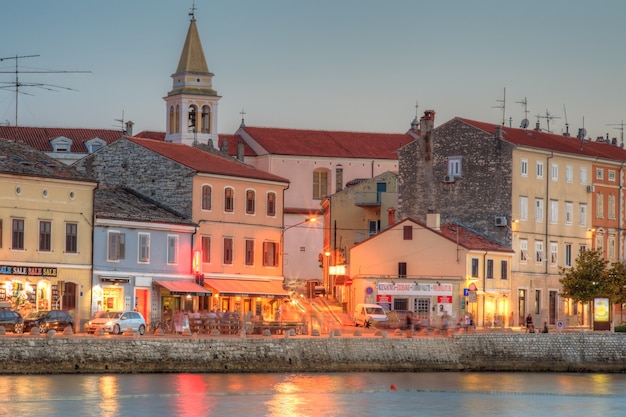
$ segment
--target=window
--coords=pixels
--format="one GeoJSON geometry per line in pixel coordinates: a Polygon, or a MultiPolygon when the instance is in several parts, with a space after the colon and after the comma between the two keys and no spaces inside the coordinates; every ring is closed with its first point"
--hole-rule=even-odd
{"type": "Polygon", "coordinates": [[[572,265],[572,245],[568,243],[566,244],[565,245],[565,255],[564,253],[565,259],[565,266],[567,267],[571,267],[572,265]]]}
{"type": "Polygon", "coordinates": [[[536,199],[535,200],[535,221],[540,223],[543,222],[543,215],[544,211],[543,204],[543,199],[538,198],[536,199]]]}
{"type": "Polygon", "coordinates": [[[507,280],[508,278],[508,261],[506,260],[501,260],[501,279],[503,280],[507,280]]]}
{"type": "Polygon", "coordinates": [[[51,252],[51,221],[40,221],[39,226],[39,251],[44,252],[51,252]]]}
{"type": "Polygon", "coordinates": [[[115,231],[108,231],[108,250],[107,261],[117,261],[125,259],[125,234],[115,231]]]}
{"type": "Polygon", "coordinates": [[[227,212],[231,212],[231,214],[234,210],[234,192],[233,188],[227,187],[226,189],[225,187],[224,202],[224,211],[227,212]]]}
{"type": "Polygon", "coordinates": [[[256,199],[254,190],[247,190],[246,193],[246,214],[255,214],[255,209],[256,211],[255,205],[256,201],[254,200],[256,199]]]}
{"type": "Polygon", "coordinates": [[[580,170],[580,182],[582,185],[586,185],[587,183],[587,168],[585,167],[581,167],[580,170]]]}
{"type": "Polygon", "coordinates": [[[579,225],[582,226],[586,226],[587,224],[587,205],[585,204],[580,204],[579,207],[579,225]]]}
{"type": "Polygon", "coordinates": [[[541,290],[537,290],[539,289],[535,290],[534,304],[534,312],[535,314],[539,314],[541,309],[541,290]]]}
{"type": "Polygon", "coordinates": [[[3,222],[1,218],[0,221],[0,248],[4,247],[3,246],[3,242],[2,238],[3,234],[3,222]]]}
{"type": "Polygon", "coordinates": [[[246,239],[245,242],[245,264],[246,266],[250,266],[254,265],[254,240],[250,239],[246,239]]]}
{"type": "Polygon", "coordinates": [[[278,247],[277,243],[273,242],[263,242],[263,266],[278,266],[278,247]]]}
{"type": "Polygon", "coordinates": [[[565,205],[565,224],[568,225],[572,225],[573,221],[573,203],[571,202],[566,202],[565,205]]]}
{"type": "Polygon", "coordinates": [[[77,246],[77,229],[78,225],[75,223],[66,223],[66,230],[65,253],[78,253],[77,246]]]}
{"type": "Polygon", "coordinates": [[[478,277],[479,275],[479,262],[478,258],[472,258],[471,261],[471,276],[474,277],[478,277]]]}
{"type": "Polygon", "coordinates": [[[615,236],[612,235],[608,237],[607,244],[607,257],[609,261],[614,262],[616,259],[616,240],[615,236]]]}
{"type": "Polygon", "coordinates": [[[202,250],[202,262],[205,263],[210,263],[211,261],[211,237],[209,236],[202,236],[201,240],[202,250]]]}
{"type": "Polygon", "coordinates": [[[167,235],[167,264],[178,264],[179,248],[179,236],[175,235],[167,235]]]}
{"type": "Polygon", "coordinates": [[[546,260],[543,241],[536,241],[535,244],[535,253],[536,251],[535,258],[535,262],[539,264],[546,260]]]}
{"type": "Polygon", "coordinates": [[[527,177],[528,175],[528,160],[526,159],[521,159],[520,163],[521,175],[523,177],[527,177]]]}
{"type": "Polygon", "coordinates": [[[550,242],[550,265],[555,268],[558,264],[558,246],[557,242],[550,242]]]}
{"type": "Polygon", "coordinates": [[[528,248],[528,241],[525,239],[520,239],[519,243],[520,249],[520,262],[522,263],[526,263],[529,257],[528,248]]]}
{"type": "Polygon", "coordinates": [[[552,181],[558,181],[558,164],[555,163],[551,165],[551,177],[552,181]]]}
{"type": "Polygon", "coordinates": [[[603,205],[604,207],[604,198],[602,193],[598,192],[596,195],[596,218],[604,218],[603,205]]]}
{"type": "Polygon", "coordinates": [[[322,199],[328,195],[328,171],[324,169],[318,169],[313,172],[313,199],[322,199]]]}
{"type": "Polygon", "coordinates": [[[608,170],[608,180],[614,182],[616,181],[616,171],[614,170],[608,170]]]}
{"type": "Polygon", "coordinates": [[[603,255],[604,255],[604,234],[600,233],[599,232],[596,236],[596,239],[595,250],[599,252],[603,255]]]}
{"type": "Polygon", "coordinates": [[[208,185],[203,185],[202,187],[201,206],[202,210],[211,210],[212,206],[212,187],[208,185]]]}
{"type": "Polygon", "coordinates": [[[595,172],[596,176],[596,179],[601,180],[603,180],[604,176],[604,169],[602,168],[596,168],[595,172]]]}
{"type": "Polygon", "coordinates": [[[224,238],[223,255],[223,263],[226,265],[232,265],[233,263],[233,247],[234,245],[233,238],[227,237],[224,238]]]}
{"type": "Polygon", "coordinates": [[[486,278],[489,279],[493,279],[494,277],[494,263],[493,259],[487,259],[487,265],[486,278]]]}
{"type": "Polygon", "coordinates": [[[24,219],[12,219],[12,250],[24,250],[24,219]]]}
{"type": "Polygon", "coordinates": [[[520,221],[526,221],[528,218],[528,197],[526,197],[522,196],[521,198],[520,196],[520,221]]]}
{"type": "Polygon", "coordinates": [[[608,212],[608,218],[612,220],[616,220],[616,199],[614,194],[610,194],[608,197],[607,205],[609,206],[607,208],[608,212]]]}
{"type": "Polygon", "coordinates": [[[539,161],[537,161],[536,166],[536,178],[540,179],[543,178],[543,162],[539,161]]]}
{"type": "Polygon", "coordinates": [[[404,226],[403,229],[403,240],[412,240],[413,238],[413,229],[412,225],[408,225],[410,226],[404,226]]]}
{"type": "Polygon", "coordinates": [[[276,214],[276,193],[272,192],[268,192],[270,193],[267,193],[267,216],[275,216],[276,214]]]}
{"type": "Polygon", "coordinates": [[[406,278],[407,276],[407,263],[405,262],[399,262],[398,265],[398,277],[401,278],[406,278]]]}
{"type": "Polygon", "coordinates": [[[573,181],[573,166],[569,165],[566,165],[566,173],[565,178],[567,183],[572,183],[573,181]]]}
{"type": "Polygon", "coordinates": [[[448,174],[451,176],[456,177],[460,177],[462,174],[462,161],[461,157],[450,157],[448,160],[448,174]]]}
{"type": "Polygon", "coordinates": [[[550,203],[550,223],[555,224],[559,223],[558,222],[558,201],[556,200],[551,200],[550,203]]]}
{"type": "Polygon", "coordinates": [[[369,236],[373,236],[373,235],[377,234],[379,229],[380,223],[378,220],[369,220],[369,236]]]}
{"type": "Polygon", "coordinates": [[[138,233],[138,262],[143,263],[149,263],[150,259],[150,234],[146,233],[138,233]]]}

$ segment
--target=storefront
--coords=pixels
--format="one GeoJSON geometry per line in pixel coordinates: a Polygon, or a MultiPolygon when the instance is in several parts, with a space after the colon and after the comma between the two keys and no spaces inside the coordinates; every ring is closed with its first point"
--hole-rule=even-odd
{"type": "Polygon", "coordinates": [[[211,297],[211,291],[192,281],[156,280],[153,283],[153,298],[152,313],[153,317],[161,317],[163,312],[167,311],[171,313],[182,312],[199,312],[199,306],[206,304],[199,298],[211,297]]]}
{"type": "Polygon", "coordinates": [[[45,310],[55,310],[62,309],[72,311],[76,310],[79,286],[75,283],[59,279],[65,275],[61,269],[54,267],[35,267],[0,265],[0,301],[9,302],[14,310],[25,316],[34,311],[45,310]]]}
{"type": "Polygon", "coordinates": [[[246,280],[224,279],[205,279],[204,283],[213,293],[211,308],[213,310],[225,312],[237,312],[243,316],[249,315],[267,321],[272,321],[287,313],[284,309],[284,301],[289,299],[290,293],[282,288],[282,281],[276,280],[246,280]]]}

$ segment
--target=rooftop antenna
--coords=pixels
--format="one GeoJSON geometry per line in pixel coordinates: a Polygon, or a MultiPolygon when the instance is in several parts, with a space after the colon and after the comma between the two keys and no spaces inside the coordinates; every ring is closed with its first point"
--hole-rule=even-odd
{"type": "Polygon", "coordinates": [[[520,101],[516,102],[516,103],[525,105],[524,106],[524,114],[525,114],[524,118],[521,122],[520,126],[522,129],[526,129],[529,125],[528,114],[529,112],[527,108],[527,99],[528,98],[524,97],[523,101],[520,101]]]}
{"type": "Polygon", "coordinates": [[[19,70],[18,59],[38,57],[41,55],[26,55],[20,56],[16,55],[14,56],[0,58],[0,62],[7,60],[15,60],[15,69],[10,71],[0,70],[0,73],[15,74],[15,81],[7,82],[0,82],[0,89],[15,89],[15,126],[18,126],[18,100],[19,94],[32,95],[19,90],[20,88],[27,87],[34,87],[51,91],[56,91],[60,89],[72,91],[78,91],[71,88],[57,85],[42,83],[20,82],[19,77],[19,73],[35,73],[40,74],[47,73],[91,73],[91,71],[75,71],[53,70],[19,70]]]}
{"type": "Polygon", "coordinates": [[[550,121],[554,119],[559,119],[561,118],[553,115],[546,109],[545,117],[544,115],[537,115],[537,119],[544,118],[546,119],[547,127],[547,131],[548,133],[552,133],[550,130],[550,121]]]}
{"type": "Polygon", "coordinates": [[[568,137],[570,136],[569,131],[569,126],[567,118],[566,109],[565,104],[563,105],[564,109],[564,113],[565,123],[566,131],[564,135],[564,136],[568,137]]]}
{"type": "Polygon", "coordinates": [[[581,149],[583,149],[584,144],[584,140],[587,133],[586,129],[584,127],[584,115],[583,117],[583,124],[582,122],[583,127],[578,130],[578,132],[577,136],[581,142],[581,149]]]}
{"type": "Polygon", "coordinates": [[[496,106],[492,106],[492,108],[501,108],[502,110],[502,126],[506,125],[505,124],[505,116],[506,98],[506,87],[504,88],[504,92],[503,99],[501,100],[495,100],[503,104],[496,106]]]}
{"type": "Polygon", "coordinates": [[[624,146],[624,130],[626,125],[624,121],[623,119],[620,124],[608,124],[608,126],[619,126],[614,128],[618,130],[620,131],[620,147],[623,148],[624,146]]]}
{"type": "Polygon", "coordinates": [[[122,112],[122,118],[120,119],[114,119],[114,121],[119,122],[120,122],[121,126],[121,128],[120,130],[125,133],[125,126],[124,113],[124,109],[122,112]]]}

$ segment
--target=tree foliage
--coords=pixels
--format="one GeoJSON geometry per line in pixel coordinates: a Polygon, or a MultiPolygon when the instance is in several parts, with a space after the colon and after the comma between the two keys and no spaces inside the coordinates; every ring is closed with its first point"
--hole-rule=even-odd
{"type": "Polygon", "coordinates": [[[603,258],[602,252],[593,250],[580,251],[580,253],[573,268],[560,268],[560,273],[562,276],[559,280],[562,286],[561,296],[580,302],[590,302],[596,297],[603,296],[607,296],[609,276],[607,267],[609,262],[603,258]]]}

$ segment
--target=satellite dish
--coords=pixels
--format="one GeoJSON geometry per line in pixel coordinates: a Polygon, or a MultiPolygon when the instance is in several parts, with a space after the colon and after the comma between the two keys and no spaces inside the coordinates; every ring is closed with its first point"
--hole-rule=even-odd
{"type": "Polygon", "coordinates": [[[523,119],[520,126],[522,129],[526,129],[529,125],[529,120],[527,119],[523,119]]]}

